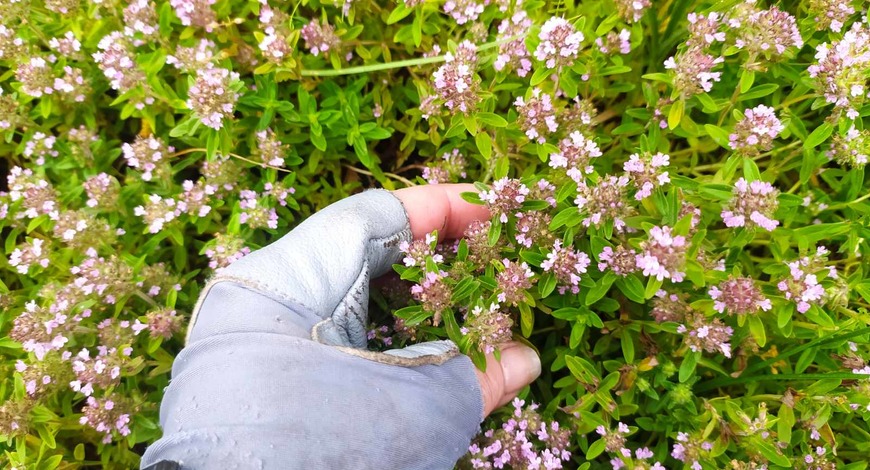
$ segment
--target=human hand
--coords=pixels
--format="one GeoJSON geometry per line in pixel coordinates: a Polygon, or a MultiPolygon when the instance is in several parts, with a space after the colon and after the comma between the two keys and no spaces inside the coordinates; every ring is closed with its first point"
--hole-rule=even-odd
{"type": "Polygon", "coordinates": [[[449,468],[464,454],[483,417],[510,400],[540,374],[540,362],[533,350],[514,342],[502,347],[500,362],[488,355],[486,373],[482,373],[448,341],[429,342],[380,353],[365,350],[369,280],[385,273],[400,259],[399,242],[422,237],[436,228],[442,238],[459,238],[470,221],[490,217],[485,208],[462,201],[460,192],[474,189],[468,185],[431,185],[389,192],[376,189],[342,200],[314,215],[280,240],[237,261],[208,282],[193,313],[187,347],[177,356],[161,408],[161,425],[165,434],[143,455],[142,468],[166,459],[191,469],[218,468],[361,468],[432,469],[449,468]]]}

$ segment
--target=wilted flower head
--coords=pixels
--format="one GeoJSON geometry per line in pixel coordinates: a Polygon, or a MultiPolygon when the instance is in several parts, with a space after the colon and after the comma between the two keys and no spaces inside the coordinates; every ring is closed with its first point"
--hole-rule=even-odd
{"type": "Polygon", "coordinates": [[[742,315],[755,313],[760,309],[766,311],[771,309],[772,305],[770,299],[766,298],[756,286],[754,280],[748,277],[731,277],[727,280],[722,282],[717,286],[711,287],[708,292],[711,297],[714,301],[714,309],[720,313],[727,313],[733,315],[737,314],[742,315]]]}
{"type": "Polygon", "coordinates": [[[652,195],[652,191],[657,187],[661,187],[670,182],[668,171],[661,170],[669,165],[670,159],[669,155],[660,153],[653,154],[646,152],[641,154],[632,154],[627,162],[624,163],[624,169],[627,174],[636,188],[635,199],[641,200],[652,195]]]}
{"type": "Polygon", "coordinates": [[[689,97],[704,92],[708,92],[712,90],[714,82],[719,82],[721,78],[721,72],[712,72],[715,66],[724,62],[724,57],[714,57],[698,47],[692,47],[667,59],[664,63],[665,69],[673,70],[673,86],[683,97],[689,97]]]}
{"type": "Polygon", "coordinates": [[[223,126],[223,119],[232,117],[236,102],[241,95],[235,91],[236,84],[239,80],[239,74],[223,68],[213,67],[198,70],[194,83],[188,90],[187,106],[193,111],[203,124],[216,130],[220,130],[223,126]]]}
{"type": "Polygon", "coordinates": [[[477,50],[475,45],[468,41],[463,41],[457,48],[455,53],[446,53],[445,63],[432,74],[432,83],[444,105],[453,113],[459,112],[466,114],[474,110],[480,99],[478,92],[479,80],[475,75],[475,71],[477,64],[477,50]]]}
{"type": "Polygon", "coordinates": [[[868,157],[870,157],[870,132],[866,129],[858,131],[853,124],[844,136],[837,133],[833,136],[831,145],[827,153],[828,157],[835,160],[841,165],[859,169],[864,167],[868,162],[868,157]]]}
{"type": "Polygon", "coordinates": [[[641,253],[636,256],[637,269],[643,270],[644,276],[655,276],[658,280],[669,279],[674,282],[682,282],[686,272],[681,271],[685,265],[688,246],[685,237],[680,235],[673,235],[671,227],[665,226],[654,226],[650,231],[648,240],[641,243],[641,253]]]}
{"type": "Polygon", "coordinates": [[[729,144],[732,149],[750,153],[754,153],[760,150],[765,151],[772,149],[773,140],[786,128],[777,117],[773,108],[763,105],[745,110],[745,116],[735,127],[734,131],[729,137],[729,144]]]}
{"type": "Polygon", "coordinates": [[[535,87],[532,92],[532,96],[527,100],[521,96],[517,97],[514,103],[517,108],[518,114],[517,122],[520,127],[528,138],[539,143],[545,143],[548,135],[558,130],[558,124],[556,117],[555,109],[552,102],[552,97],[548,94],[542,94],[541,89],[535,87]]]}
{"type": "Polygon", "coordinates": [[[529,51],[525,44],[525,35],[532,26],[532,21],[524,10],[519,10],[509,18],[504,20],[499,24],[497,40],[499,41],[518,36],[512,40],[504,42],[499,45],[499,51],[493,66],[497,71],[508,70],[515,70],[518,76],[525,77],[531,69],[532,64],[529,51]]]}
{"type": "Polygon", "coordinates": [[[634,208],[628,204],[627,189],[629,179],[625,176],[604,176],[597,184],[590,186],[584,181],[579,182],[578,193],[575,203],[582,214],[587,214],[581,223],[587,227],[593,226],[599,227],[610,219],[613,223],[613,228],[618,232],[624,231],[626,227],[624,218],[634,214],[634,208]]]}
{"type": "Polygon", "coordinates": [[[506,223],[508,219],[508,215],[521,207],[526,198],[529,193],[529,188],[517,179],[510,179],[506,177],[494,182],[491,190],[479,192],[479,197],[489,207],[490,211],[493,215],[498,215],[502,223],[506,223]]]}
{"type": "Polygon", "coordinates": [[[749,227],[758,226],[772,232],[780,222],[772,218],[778,207],[777,197],[780,192],[770,184],[762,181],[755,181],[748,183],[744,178],[740,178],[735,184],[734,195],[727,207],[721,214],[726,226],[731,227],[749,227]]]}
{"type": "Polygon", "coordinates": [[[539,33],[540,42],[534,53],[536,59],[545,63],[546,67],[551,69],[562,66],[571,66],[577,58],[581,44],[585,36],[563,17],[552,17],[544,23],[539,33]]]}
{"type": "Polygon", "coordinates": [[[301,29],[300,34],[303,40],[305,40],[306,46],[311,52],[315,56],[322,54],[326,55],[329,51],[337,51],[341,43],[341,39],[336,35],[334,26],[327,23],[321,23],[313,19],[301,29]]]}

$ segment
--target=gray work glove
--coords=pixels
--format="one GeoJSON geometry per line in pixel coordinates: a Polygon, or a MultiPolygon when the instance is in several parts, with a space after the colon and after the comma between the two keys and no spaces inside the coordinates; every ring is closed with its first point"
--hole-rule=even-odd
{"type": "Polygon", "coordinates": [[[458,193],[471,189],[462,185],[445,185],[439,189],[413,188],[395,193],[375,189],[338,202],[317,213],[280,240],[233,263],[208,282],[193,313],[187,345],[176,358],[159,414],[164,436],[148,448],[142,459],[143,468],[164,460],[176,462],[184,469],[264,468],[269,469],[448,469],[464,454],[483,417],[495,407],[505,403],[540,373],[540,364],[527,347],[507,345],[499,364],[493,357],[484,375],[448,341],[429,342],[381,354],[365,350],[369,280],[385,273],[400,259],[399,243],[437,228],[454,237],[480,208],[465,208],[458,193]],[[409,218],[412,204],[418,216],[409,218]]]}

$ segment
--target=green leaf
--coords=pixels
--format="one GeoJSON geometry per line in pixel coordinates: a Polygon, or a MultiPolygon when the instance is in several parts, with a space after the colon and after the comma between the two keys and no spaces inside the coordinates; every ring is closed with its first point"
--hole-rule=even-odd
{"type": "Polygon", "coordinates": [[[529,305],[524,302],[520,302],[518,306],[520,313],[520,317],[521,331],[524,337],[528,338],[532,334],[534,326],[534,316],[531,310],[529,305]]]}
{"type": "Polygon", "coordinates": [[[508,123],[504,118],[496,114],[492,113],[478,113],[477,117],[479,121],[490,126],[498,128],[506,127],[508,123]]]}
{"type": "Polygon", "coordinates": [[[585,456],[588,461],[594,459],[603,453],[606,447],[606,441],[602,438],[592,444],[587,451],[585,456]]]}
{"type": "Polygon", "coordinates": [[[755,440],[754,444],[759,452],[772,463],[778,466],[789,468],[792,468],[792,463],[790,459],[779,452],[773,445],[766,441],[759,440],[755,440]]]}
{"type": "Polygon", "coordinates": [[[470,115],[462,115],[462,121],[465,126],[466,130],[472,135],[477,135],[478,131],[478,125],[477,121],[474,116],[470,115]]]}
{"type": "Polygon", "coordinates": [[[587,294],[584,303],[588,306],[593,304],[605,296],[617,279],[619,277],[610,271],[608,271],[595,285],[595,286],[587,290],[587,294]]]}
{"type": "Polygon", "coordinates": [[[744,68],[742,71],[739,82],[739,88],[741,94],[746,93],[750,90],[754,82],[755,75],[753,71],[744,68]]]}
{"type": "Polygon", "coordinates": [[[647,284],[644,293],[644,299],[650,299],[660,290],[663,283],[663,279],[659,279],[654,276],[649,276],[647,284]]]}
{"type": "Polygon", "coordinates": [[[764,347],[766,343],[766,334],[764,325],[761,319],[757,315],[751,314],[753,315],[749,315],[749,328],[752,335],[755,340],[760,347],[764,347]]]}
{"type": "Polygon", "coordinates": [[[644,287],[640,280],[633,274],[623,278],[617,279],[615,283],[622,293],[629,299],[637,303],[643,304],[647,302],[644,295],[644,287]]]}
{"type": "Polygon", "coordinates": [[[547,298],[555,289],[557,282],[556,278],[551,274],[546,274],[542,276],[538,286],[541,298],[547,298]]]}
{"type": "Polygon", "coordinates": [[[747,157],[743,157],[743,166],[744,176],[748,182],[759,181],[761,180],[761,175],[757,165],[751,158],[747,157]]]}
{"type": "Polygon", "coordinates": [[[788,444],[791,440],[792,428],[794,427],[795,421],[794,410],[790,406],[783,404],[780,408],[778,415],[777,428],[777,437],[779,441],[788,444]]]}
{"type": "Polygon", "coordinates": [[[633,338],[629,330],[625,329],[622,333],[620,340],[621,347],[623,352],[623,355],[627,364],[633,363],[635,359],[635,347],[633,338]]]}
{"type": "Polygon", "coordinates": [[[475,137],[475,142],[477,147],[484,159],[489,160],[492,155],[492,140],[490,135],[486,132],[479,132],[475,137]]]}
{"type": "Polygon", "coordinates": [[[543,66],[535,70],[530,80],[530,86],[536,86],[545,81],[552,73],[552,71],[543,66]]]}
{"type": "Polygon", "coordinates": [[[682,100],[678,100],[672,104],[668,116],[668,127],[671,129],[675,129],[680,123],[683,117],[685,109],[685,102],[682,100]]]}
{"type": "Polygon", "coordinates": [[[679,381],[682,383],[686,382],[693,374],[695,370],[697,365],[698,359],[701,353],[692,351],[692,352],[687,353],[682,362],[679,369],[679,381]]]}
{"type": "Polygon", "coordinates": [[[395,23],[403,19],[413,12],[413,9],[409,8],[403,3],[398,3],[396,8],[392,11],[387,20],[386,24],[390,25],[395,23]]]}
{"type": "Polygon", "coordinates": [[[833,132],[834,128],[831,124],[824,122],[811,133],[804,142],[804,149],[811,149],[817,147],[829,138],[833,132]]]}
{"type": "Polygon", "coordinates": [[[571,206],[562,210],[554,217],[549,226],[550,230],[555,230],[563,226],[573,227],[582,222],[583,218],[576,206],[571,206]]]}

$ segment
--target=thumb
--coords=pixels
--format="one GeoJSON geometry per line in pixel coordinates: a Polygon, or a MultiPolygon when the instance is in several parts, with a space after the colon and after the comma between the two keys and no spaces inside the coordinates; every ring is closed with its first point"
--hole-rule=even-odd
{"type": "Polygon", "coordinates": [[[502,344],[499,362],[493,354],[488,354],[486,372],[475,369],[483,397],[484,407],[484,415],[488,416],[494,410],[508,403],[515,398],[521,389],[535,380],[541,374],[541,364],[540,359],[535,351],[522,343],[514,342],[502,344]]]}

